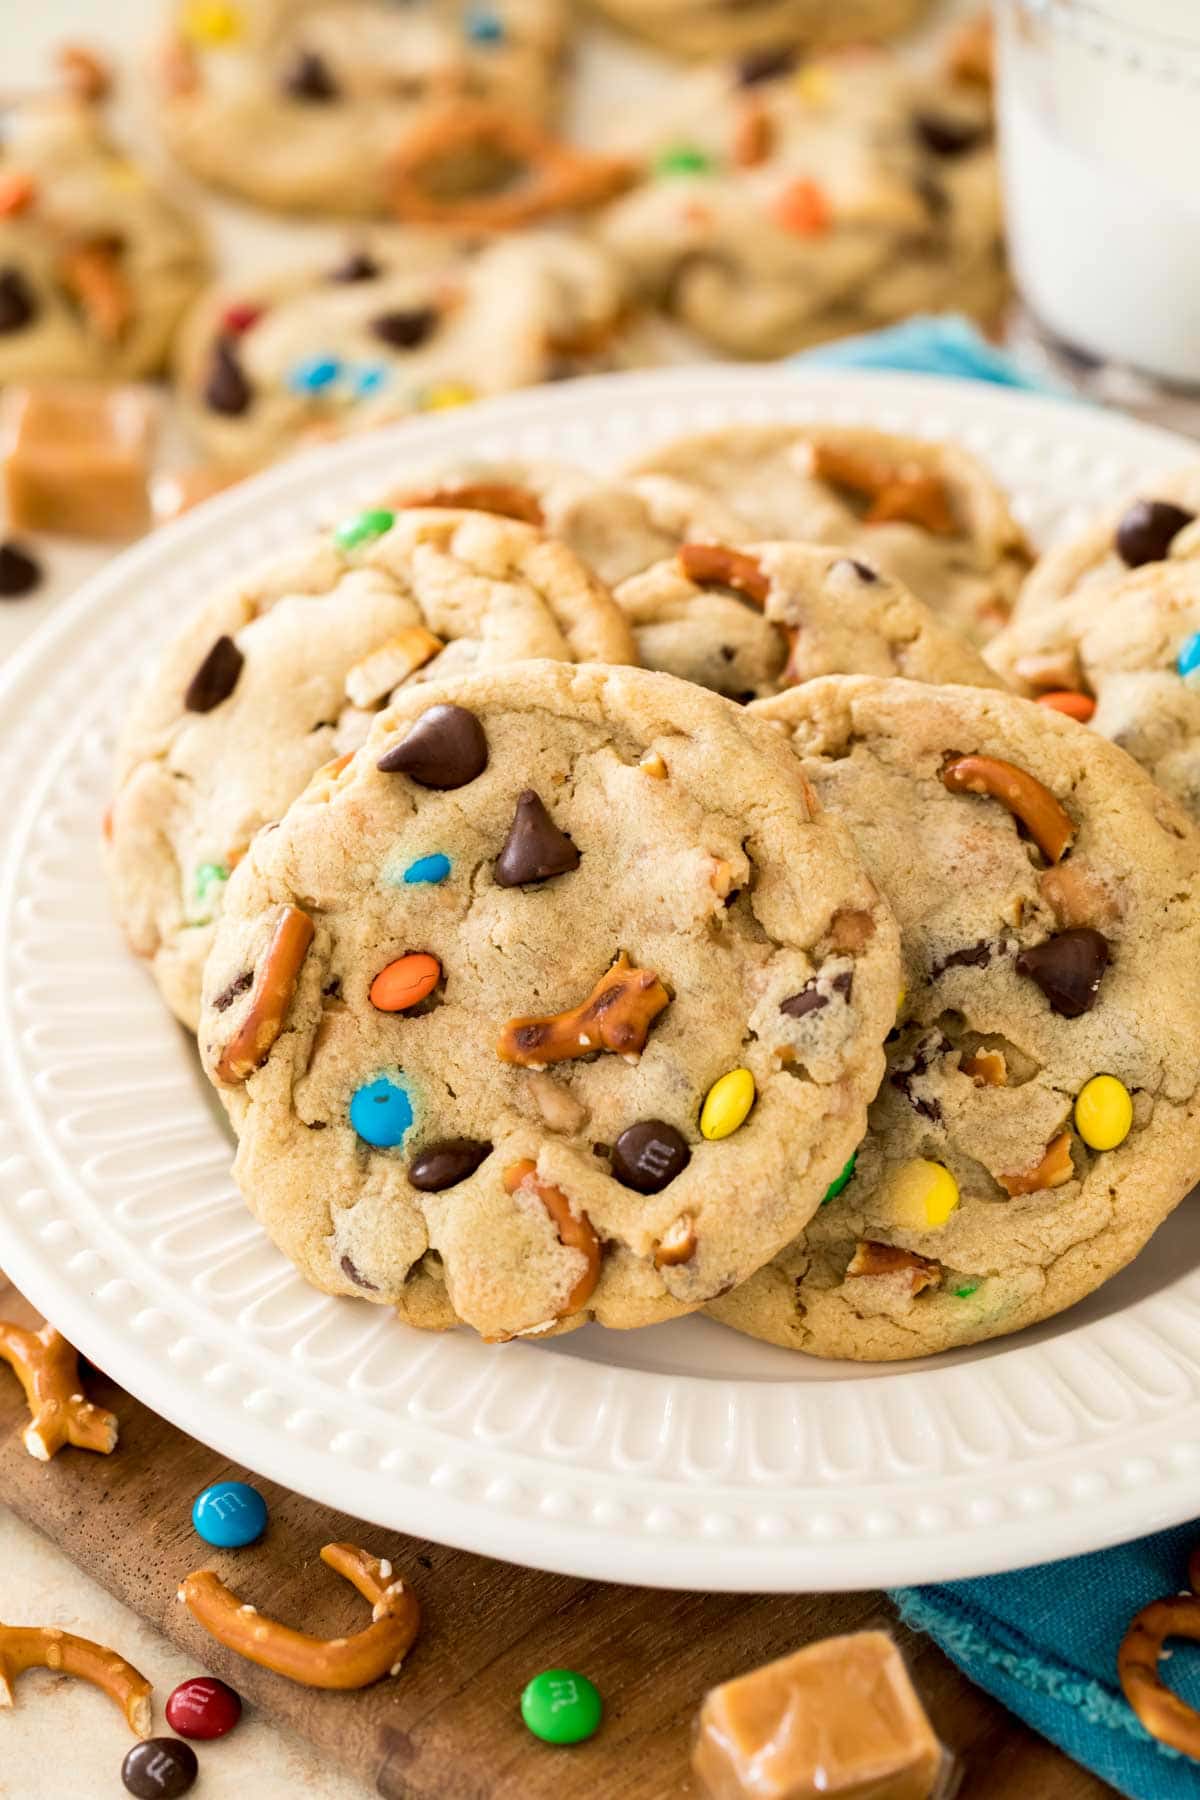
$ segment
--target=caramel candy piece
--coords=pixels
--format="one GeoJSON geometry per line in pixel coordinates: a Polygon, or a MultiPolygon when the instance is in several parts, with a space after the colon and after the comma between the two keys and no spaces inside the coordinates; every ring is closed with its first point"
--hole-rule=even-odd
{"type": "Polygon", "coordinates": [[[866,1631],[822,1640],[710,1691],[701,1708],[693,1768],[710,1800],[935,1800],[941,1782],[944,1754],[914,1690],[899,1650],[885,1632],[866,1631]]]}
{"type": "Polygon", "coordinates": [[[138,534],[151,524],[149,473],[157,420],[151,400],[135,388],[101,384],[48,383],[8,389],[0,403],[0,435],[8,516],[13,528],[121,540],[138,534]]]}

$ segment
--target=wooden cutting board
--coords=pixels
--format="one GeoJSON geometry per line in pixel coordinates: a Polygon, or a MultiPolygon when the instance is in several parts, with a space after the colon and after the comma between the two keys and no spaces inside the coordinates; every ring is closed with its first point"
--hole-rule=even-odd
{"type": "MultiPolygon", "coordinates": [[[[0,1501],[66,1552],[76,1564],[263,1711],[308,1738],[388,1800],[669,1800],[698,1793],[689,1771],[691,1724],[701,1696],[709,1686],[820,1636],[880,1624],[896,1632],[940,1734],[968,1763],[963,1800],[1098,1799],[1112,1790],[1069,1763],[964,1679],[928,1640],[908,1633],[880,1593],[833,1596],[749,1596],[651,1591],[529,1571],[366,1525],[253,1477],[270,1506],[270,1527],[261,1544],[236,1552],[209,1551],[190,1527],[191,1499],[211,1481],[248,1474],[166,1423],[101,1375],[88,1376],[89,1396],[119,1415],[121,1444],[108,1459],[67,1448],[49,1466],[30,1458],[19,1441],[26,1414],[16,1379],[0,1364],[0,1501]],[[175,1600],[178,1581],[194,1568],[213,1567],[259,1609],[321,1636],[357,1631],[367,1620],[364,1603],[317,1559],[323,1543],[356,1541],[391,1563],[421,1594],[424,1627],[400,1677],[348,1696],[303,1689],[242,1660],[212,1641],[175,1600]],[[603,1728],[589,1744],[557,1750],[532,1739],[519,1720],[518,1697],[529,1676],[550,1665],[580,1668],[597,1683],[606,1704],[603,1728]]],[[[0,1315],[23,1324],[41,1322],[0,1273],[0,1315]]],[[[21,1614],[19,1594],[4,1595],[11,1623],[53,1623],[21,1614]]],[[[162,1693],[156,1695],[156,1729],[162,1726],[162,1693]]]]}

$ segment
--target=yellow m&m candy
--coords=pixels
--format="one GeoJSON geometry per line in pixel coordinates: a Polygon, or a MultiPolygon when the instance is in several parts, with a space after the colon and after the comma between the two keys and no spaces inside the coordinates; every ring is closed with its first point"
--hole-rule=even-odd
{"type": "Polygon", "coordinates": [[[224,0],[190,0],[183,12],[182,29],[186,38],[199,47],[231,42],[241,35],[242,20],[237,7],[224,0]]]}
{"type": "Polygon", "coordinates": [[[1115,1149],[1127,1136],[1133,1123],[1133,1105],[1129,1092],[1118,1079],[1110,1075],[1096,1075],[1088,1081],[1077,1096],[1074,1112],[1076,1126],[1082,1139],[1090,1148],[1101,1151],[1115,1149]]]}
{"type": "Polygon", "coordinates": [[[892,1178],[888,1193],[893,1221],[908,1230],[923,1231],[942,1228],[959,1204],[959,1189],[953,1175],[941,1164],[925,1159],[915,1159],[902,1165],[892,1178]]]}
{"type": "Polygon", "coordinates": [[[478,397],[477,390],[464,382],[446,381],[421,389],[416,402],[419,409],[425,411],[436,411],[452,409],[469,404],[478,397]]]}
{"type": "Polygon", "coordinates": [[[700,1128],[704,1139],[717,1140],[729,1136],[741,1126],[750,1111],[756,1095],[755,1083],[751,1072],[744,1068],[735,1068],[718,1079],[710,1089],[703,1104],[700,1119],[700,1128]]]}

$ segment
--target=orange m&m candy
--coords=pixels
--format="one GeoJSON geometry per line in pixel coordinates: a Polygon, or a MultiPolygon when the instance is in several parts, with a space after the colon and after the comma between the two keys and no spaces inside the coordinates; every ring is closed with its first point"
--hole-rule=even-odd
{"type": "Polygon", "coordinates": [[[1038,703],[1051,708],[1082,723],[1089,723],[1096,710],[1096,703],[1094,699],[1085,694],[1069,690],[1058,690],[1037,695],[1038,703]]]}
{"type": "Polygon", "coordinates": [[[379,1011],[398,1012],[412,1008],[432,993],[442,975],[439,960],[428,953],[410,953],[389,964],[376,975],[369,990],[370,1001],[379,1011]]]}

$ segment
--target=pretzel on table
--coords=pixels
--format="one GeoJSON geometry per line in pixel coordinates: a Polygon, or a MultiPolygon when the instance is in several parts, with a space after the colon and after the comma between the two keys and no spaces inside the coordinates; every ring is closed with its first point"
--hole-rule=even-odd
{"type": "Polygon", "coordinates": [[[152,1728],[151,1683],[119,1654],[94,1642],[53,1627],[20,1627],[0,1623],[0,1709],[14,1705],[13,1682],[25,1670],[40,1667],[86,1680],[107,1694],[121,1709],[131,1730],[140,1738],[148,1738],[152,1728]]]}
{"type": "Polygon", "coordinates": [[[88,1402],[82,1390],[76,1351],[49,1322],[37,1332],[0,1320],[0,1359],[9,1363],[22,1384],[32,1417],[22,1436],[26,1450],[38,1460],[49,1461],[65,1444],[107,1455],[117,1446],[118,1420],[111,1413],[88,1402]]]}

